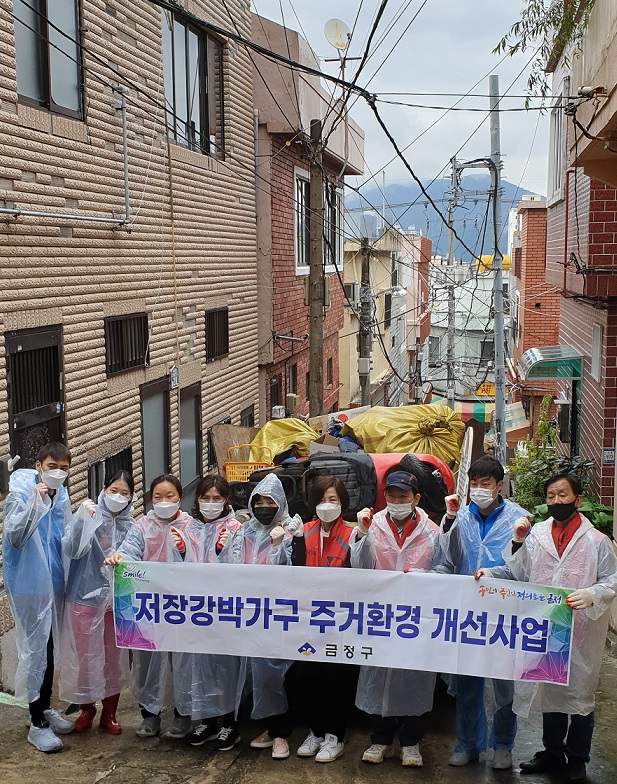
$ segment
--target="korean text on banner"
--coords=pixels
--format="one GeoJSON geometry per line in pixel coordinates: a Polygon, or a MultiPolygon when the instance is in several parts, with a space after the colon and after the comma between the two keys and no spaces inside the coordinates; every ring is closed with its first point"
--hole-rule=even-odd
{"type": "Polygon", "coordinates": [[[572,622],[572,612],[566,602],[568,590],[500,580],[478,580],[465,576],[348,569],[213,564],[174,564],[145,562],[121,564],[115,568],[114,607],[117,646],[149,650],[200,652],[283,659],[331,661],[529,681],[568,684],[572,622]]]}

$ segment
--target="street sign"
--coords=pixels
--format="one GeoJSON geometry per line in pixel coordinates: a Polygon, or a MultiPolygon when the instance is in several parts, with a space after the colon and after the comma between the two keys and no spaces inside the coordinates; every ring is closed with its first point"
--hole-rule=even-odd
{"type": "Polygon", "coordinates": [[[480,384],[476,391],[476,396],[487,397],[495,397],[495,387],[494,383],[488,382],[484,382],[480,384]]]}

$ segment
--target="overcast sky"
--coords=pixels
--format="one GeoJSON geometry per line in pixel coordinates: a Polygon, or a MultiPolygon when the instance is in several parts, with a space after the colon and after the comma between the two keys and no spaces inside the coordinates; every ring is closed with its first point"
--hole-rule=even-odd
{"type": "MultiPolygon", "coordinates": [[[[501,60],[491,51],[518,18],[522,0],[429,0],[369,85],[372,92],[439,93],[467,93],[477,81],[481,83],[471,92],[485,96],[488,90],[488,73],[499,74],[501,94],[523,96],[531,53],[501,60]]],[[[336,56],[336,51],[325,41],[324,23],[335,15],[351,28],[361,5],[358,21],[349,52],[349,57],[361,55],[380,0],[255,0],[252,9],[264,16],[281,23],[281,4],[287,26],[300,31],[294,10],[312,48],[320,58],[336,56]]],[[[546,115],[538,121],[538,111],[501,113],[501,145],[505,163],[503,175],[508,181],[543,195],[546,190],[548,123],[546,115]]],[[[487,115],[474,112],[451,111],[405,152],[412,167],[422,179],[431,179],[437,175],[487,115]]],[[[386,183],[408,181],[409,177],[400,161],[389,162],[394,156],[393,150],[368,108],[359,99],[351,114],[365,131],[365,156],[368,167],[374,173],[386,166],[386,183]]],[[[382,63],[409,22],[422,5],[422,0],[391,0],[373,42],[373,48],[401,8],[405,12],[368,62],[359,80],[363,87],[382,63]]],[[[402,148],[441,116],[442,111],[378,104],[382,116],[402,148]]],[[[484,156],[490,152],[488,120],[456,156],[461,160],[484,156]]],[[[435,95],[390,98],[411,103],[448,107],[456,102],[458,98],[435,95]]],[[[488,104],[488,97],[464,99],[460,106],[485,108],[488,104]]],[[[502,108],[521,108],[524,100],[519,97],[504,100],[502,108]]],[[[352,183],[357,185],[371,177],[368,170],[363,177],[352,183]]],[[[322,63],[322,69],[337,72],[332,64],[322,63]]],[[[348,77],[358,65],[349,63],[348,77]]]]}

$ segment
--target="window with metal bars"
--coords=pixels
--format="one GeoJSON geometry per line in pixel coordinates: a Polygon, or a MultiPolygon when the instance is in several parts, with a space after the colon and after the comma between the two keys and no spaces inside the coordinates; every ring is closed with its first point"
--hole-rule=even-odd
{"type": "Polygon", "coordinates": [[[383,324],[384,330],[389,329],[391,324],[392,306],[392,296],[390,293],[386,293],[384,299],[384,309],[383,324]]]}
{"type": "Polygon", "coordinates": [[[240,411],[240,422],[241,426],[249,427],[253,427],[255,424],[255,417],[254,404],[240,411]]]}
{"type": "Polygon", "coordinates": [[[227,356],[229,353],[229,312],[228,308],[221,308],[205,311],[205,340],[206,362],[211,362],[217,359],[227,356]]]}
{"type": "Polygon", "coordinates": [[[106,371],[108,377],[133,369],[147,366],[148,340],[148,316],[144,313],[139,313],[105,318],[106,364],[106,371]]]}
{"type": "Polygon", "coordinates": [[[104,486],[105,482],[110,480],[115,473],[120,470],[124,470],[132,475],[132,451],[131,447],[127,447],[92,464],[88,467],[88,494],[90,498],[96,501],[104,486]]]}

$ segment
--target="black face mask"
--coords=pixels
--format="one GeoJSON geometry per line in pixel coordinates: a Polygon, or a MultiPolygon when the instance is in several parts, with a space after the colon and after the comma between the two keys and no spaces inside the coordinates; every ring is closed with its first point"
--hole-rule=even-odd
{"type": "Polygon", "coordinates": [[[574,501],[572,502],[566,503],[548,504],[548,511],[549,515],[559,522],[566,521],[576,513],[577,509],[574,501]]]}
{"type": "Polygon", "coordinates": [[[259,507],[255,507],[253,511],[254,515],[258,522],[264,526],[268,526],[272,524],[274,518],[278,511],[278,507],[261,506],[259,507]]]}

